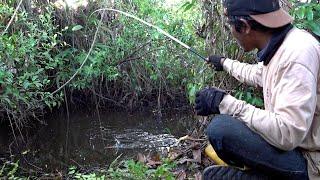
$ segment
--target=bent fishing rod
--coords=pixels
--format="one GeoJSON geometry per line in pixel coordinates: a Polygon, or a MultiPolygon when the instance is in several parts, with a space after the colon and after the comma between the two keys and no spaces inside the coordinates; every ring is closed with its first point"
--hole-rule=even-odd
{"type": "Polygon", "coordinates": [[[208,60],[195,50],[186,44],[182,42],[176,38],[171,35],[167,32],[157,26],[156,26],[141,19],[133,15],[123,11],[111,8],[100,8],[102,9],[95,10],[90,16],[95,13],[101,11],[103,11],[97,28],[95,33],[94,38],[89,51],[86,56],[84,60],[80,66],[70,79],[67,81],[61,86],[53,92],[50,94],[52,95],[56,94],[58,92],[68,84],[72,81],[82,68],[88,59],[89,56],[93,48],[97,35],[98,32],[102,22],[103,16],[104,18],[105,11],[111,11],[119,13],[132,18],[150,27],[154,28],[159,32],[167,37],[181,45],[202,60],[206,61],[207,62],[208,60]]]}
{"type": "Polygon", "coordinates": [[[187,49],[201,59],[205,61],[207,61],[206,58],[201,55],[195,50],[186,44],[182,42],[176,38],[171,35],[167,32],[157,26],[156,26],[141,19],[133,15],[123,11],[111,8],[100,8],[102,9],[95,10],[93,13],[100,11],[111,11],[119,13],[132,18],[150,27],[154,28],[159,32],[167,37],[183,46],[183,47],[187,49]]]}

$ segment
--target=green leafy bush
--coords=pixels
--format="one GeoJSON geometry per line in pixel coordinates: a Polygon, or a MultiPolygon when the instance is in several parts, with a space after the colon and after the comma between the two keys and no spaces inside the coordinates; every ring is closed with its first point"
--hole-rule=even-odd
{"type": "Polygon", "coordinates": [[[312,32],[317,35],[320,36],[320,5],[318,1],[316,0],[312,0],[309,2],[304,2],[294,1],[293,3],[293,7],[291,11],[291,13],[293,16],[295,20],[295,25],[300,28],[310,30],[308,31],[312,32]]]}
{"type": "MultiPolygon", "coordinates": [[[[18,120],[15,125],[19,126],[23,125],[30,115],[37,118],[42,112],[47,105],[51,107],[56,105],[59,101],[58,96],[52,96],[48,91],[54,82],[50,75],[50,70],[54,70],[59,62],[55,62],[54,57],[57,52],[61,47],[63,42],[58,39],[61,35],[53,23],[53,9],[49,6],[41,13],[32,15],[24,11],[18,13],[15,20],[7,32],[0,36],[0,81],[3,91],[0,95],[0,109],[5,112],[4,116],[18,120]]],[[[5,3],[0,3],[0,9],[1,15],[5,17],[11,17],[14,9],[5,3]]],[[[8,18],[4,18],[4,21],[1,21],[1,28],[5,26],[8,18]]]]}
{"type": "MultiPolygon", "coordinates": [[[[0,108],[4,112],[3,117],[18,120],[17,125],[22,126],[27,123],[30,116],[37,119],[47,107],[51,108],[61,104],[63,92],[53,95],[51,93],[70,79],[83,62],[88,52],[88,43],[92,43],[93,35],[102,14],[92,12],[101,6],[102,2],[97,1],[78,11],[69,9],[59,10],[49,3],[40,4],[35,2],[33,11],[20,10],[6,33],[0,37],[0,56],[2,60],[0,64],[0,81],[3,91],[0,102],[0,108]],[[78,22],[68,21],[74,17],[78,22]]],[[[93,90],[101,94],[120,99],[125,104],[129,102],[137,103],[139,99],[147,97],[151,100],[160,93],[170,99],[174,99],[176,95],[184,95],[188,83],[192,83],[198,71],[196,64],[200,63],[185,49],[153,29],[147,27],[124,16],[118,15],[105,20],[99,30],[97,40],[88,60],[79,73],[67,87],[71,92],[75,90],[85,93],[93,90]]],[[[196,20],[197,16],[191,18],[177,9],[171,10],[164,7],[162,1],[144,0],[131,2],[121,1],[115,3],[114,7],[127,11],[158,26],[184,42],[199,49],[203,46],[193,32],[192,22],[196,20]]],[[[0,27],[5,27],[13,14],[15,1],[8,3],[1,3],[0,8],[1,16],[0,27]]]]}
{"type": "Polygon", "coordinates": [[[173,162],[168,160],[164,160],[162,165],[159,166],[155,169],[151,169],[149,168],[145,165],[139,162],[136,162],[132,160],[128,160],[123,163],[124,167],[122,168],[119,167],[115,169],[111,168],[109,168],[108,172],[110,179],[133,179],[137,180],[150,179],[160,179],[173,180],[175,176],[172,172],[173,170],[176,166],[173,162]]]}
{"type": "MultiPolygon", "coordinates": [[[[218,86],[231,91],[238,87],[238,83],[228,78],[222,73],[216,73],[180,45],[161,34],[157,31],[125,16],[111,12],[106,13],[98,33],[96,42],[92,42],[94,34],[102,15],[102,11],[94,12],[105,5],[105,1],[98,1],[90,2],[87,7],[81,7],[76,10],[55,8],[51,3],[38,3],[32,0],[34,4],[31,12],[21,8],[8,31],[0,39],[0,81],[1,85],[0,106],[2,117],[20,119],[18,124],[23,125],[30,116],[37,118],[47,108],[57,107],[62,102],[63,92],[53,95],[51,93],[70,79],[80,67],[88,53],[91,43],[94,43],[94,47],[86,63],[75,78],[68,84],[66,92],[71,92],[66,98],[72,96],[72,91],[76,91],[84,94],[89,98],[97,95],[115,98],[111,102],[118,102],[126,106],[140,106],[139,101],[144,100],[156,101],[158,107],[170,100],[174,101],[178,97],[187,97],[193,104],[195,92],[207,85],[218,86]]],[[[195,49],[205,56],[211,54],[219,54],[236,59],[244,59],[244,54],[237,46],[230,33],[225,26],[221,3],[209,1],[183,1],[175,7],[167,7],[163,1],[151,0],[134,0],[129,2],[122,0],[117,2],[109,1],[110,6],[133,14],[161,28],[195,49]]],[[[319,4],[313,1],[309,3],[295,2],[291,12],[295,18],[295,22],[298,27],[307,28],[319,36],[319,4]]],[[[0,4],[0,27],[4,29],[13,14],[15,1],[0,4]]],[[[254,104],[261,104],[260,100],[253,99],[254,104]]],[[[250,53],[247,57],[253,57],[250,53]]]]}
{"type": "Polygon", "coordinates": [[[154,180],[159,179],[173,180],[175,176],[172,172],[173,170],[176,166],[173,162],[166,160],[163,161],[163,164],[154,169],[149,169],[146,165],[141,163],[142,162],[136,162],[132,160],[128,160],[120,163],[121,164],[117,167],[112,167],[111,165],[107,171],[103,170],[98,170],[93,172],[85,173],[81,172],[75,167],[71,167],[69,168],[68,177],[74,179],[126,179],[141,180],[150,179],[154,180]]]}

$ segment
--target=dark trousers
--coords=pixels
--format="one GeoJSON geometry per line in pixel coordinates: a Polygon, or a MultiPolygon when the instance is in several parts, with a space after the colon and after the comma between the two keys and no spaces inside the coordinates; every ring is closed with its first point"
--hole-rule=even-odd
{"type": "Polygon", "coordinates": [[[292,180],[296,179],[301,180],[308,179],[307,170],[307,163],[302,154],[297,148],[291,151],[283,151],[271,145],[267,142],[259,135],[250,129],[242,122],[231,116],[225,115],[216,115],[207,128],[207,134],[210,142],[220,158],[224,160],[227,164],[243,167],[244,164],[255,171],[271,176],[283,179],[288,179],[292,180]]]}

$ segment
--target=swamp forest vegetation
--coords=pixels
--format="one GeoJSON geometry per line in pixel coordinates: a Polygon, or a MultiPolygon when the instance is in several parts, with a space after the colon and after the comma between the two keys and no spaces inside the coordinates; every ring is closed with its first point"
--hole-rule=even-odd
{"type": "MultiPolygon", "coordinates": [[[[0,0],[0,111],[1,125],[5,130],[0,134],[9,133],[8,146],[1,146],[0,159],[0,177],[12,179],[40,178],[57,179],[71,178],[82,179],[196,179],[201,177],[201,170],[211,162],[203,153],[205,142],[203,131],[207,118],[192,117],[196,124],[190,136],[185,137],[183,144],[170,154],[151,156],[139,154],[137,158],[121,160],[115,158],[113,162],[90,168],[82,166],[76,162],[65,161],[61,169],[44,170],[33,158],[35,153],[27,147],[39,128],[46,125],[49,118],[54,112],[68,114],[72,111],[80,111],[85,108],[98,113],[106,109],[112,109],[130,113],[147,109],[151,111],[160,119],[167,112],[184,111],[192,115],[192,107],[196,91],[206,86],[216,86],[224,89],[238,98],[263,108],[261,90],[239,83],[225,73],[217,73],[196,56],[180,45],[157,31],[131,18],[112,11],[103,11],[102,8],[112,8],[129,13],[157,26],[191,47],[204,56],[217,54],[251,63],[255,62],[255,53],[245,53],[239,48],[229,32],[222,10],[221,0],[0,0]]],[[[320,10],[319,1],[313,0],[306,2],[281,0],[282,6],[295,18],[294,25],[320,36],[320,10]]]]}

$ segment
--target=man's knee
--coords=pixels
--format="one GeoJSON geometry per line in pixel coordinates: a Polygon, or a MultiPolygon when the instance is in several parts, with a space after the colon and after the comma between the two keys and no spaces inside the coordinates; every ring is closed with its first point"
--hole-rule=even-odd
{"type": "Polygon", "coordinates": [[[242,123],[232,117],[227,115],[216,115],[212,120],[209,125],[207,129],[207,135],[209,139],[210,142],[217,152],[218,151],[222,150],[223,143],[226,141],[233,139],[238,138],[236,134],[237,129],[239,129],[239,125],[242,123]]]}
{"type": "Polygon", "coordinates": [[[238,123],[236,121],[233,117],[226,115],[216,115],[211,121],[207,129],[207,133],[208,137],[213,137],[211,138],[218,137],[229,136],[233,134],[235,129],[237,129],[238,123]]]}

